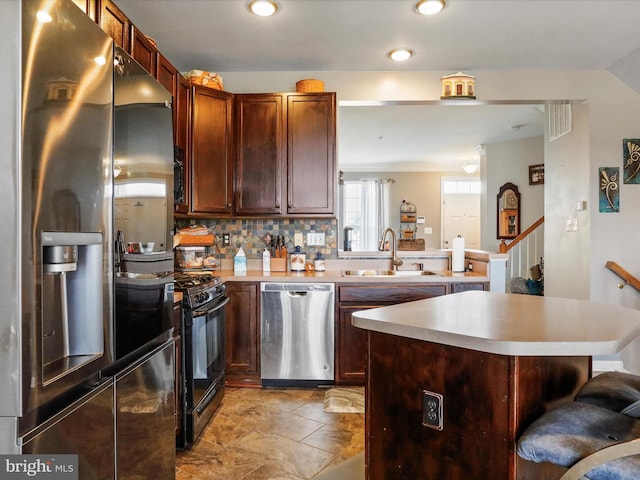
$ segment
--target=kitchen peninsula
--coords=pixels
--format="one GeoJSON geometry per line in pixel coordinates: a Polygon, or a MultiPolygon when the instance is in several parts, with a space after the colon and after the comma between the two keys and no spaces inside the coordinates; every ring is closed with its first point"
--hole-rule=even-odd
{"type": "Polygon", "coordinates": [[[366,462],[368,480],[411,478],[446,478],[450,480],[480,478],[542,480],[560,477],[546,466],[521,460],[515,453],[516,440],[526,427],[548,409],[573,398],[577,390],[591,375],[591,356],[617,353],[640,334],[640,311],[585,301],[479,291],[466,292],[353,313],[353,325],[368,331],[368,362],[366,426],[366,462]]]}

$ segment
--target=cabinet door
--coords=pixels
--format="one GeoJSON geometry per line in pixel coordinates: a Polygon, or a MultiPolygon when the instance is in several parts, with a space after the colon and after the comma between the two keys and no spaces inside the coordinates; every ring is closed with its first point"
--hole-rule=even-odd
{"type": "Polygon", "coordinates": [[[227,284],[227,294],[230,299],[225,311],[226,325],[226,378],[227,384],[245,385],[250,384],[260,385],[259,354],[259,321],[258,298],[259,284],[252,282],[233,282],[227,284]]]}
{"type": "Polygon", "coordinates": [[[130,22],[126,15],[110,0],[100,0],[99,20],[99,24],[103,31],[107,33],[114,40],[115,44],[119,46],[129,53],[130,49],[130,22]]]}
{"type": "Polygon", "coordinates": [[[335,93],[311,93],[307,94],[288,94],[287,99],[287,214],[312,214],[333,215],[335,199],[335,144],[336,130],[335,107],[335,93]]]}
{"type": "Polygon", "coordinates": [[[190,182],[191,162],[190,133],[191,118],[190,114],[191,108],[191,93],[189,81],[178,73],[176,85],[176,95],[174,101],[174,132],[176,152],[176,160],[179,164],[174,167],[174,180],[176,183],[176,191],[174,197],[174,208],[176,213],[189,213],[190,204],[190,182]]]}
{"type": "Polygon", "coordinates": [[[97,18],[96,11],[96,6],[93,0],[72,0],[74,4],[75,4],[88,16],[95,22],[97,18]]]}
{"type": "Polygon", "coordinates": [[[191,212],[197,213],[231,214],[232,167],[232,94],[218,90],[198,86],[194,86],[192,92],[191,170],[190,174],[191,184],[191,212]]]}
{"type": "Polygon", "coordinates": [[[276,94],[246,94],[235,96],[236,153],[234,203],[234,210],[237,215],[261,215],[282,213],[282,174],[284,159],[283,96],[276,94]]]}
{"type": "Polygon", "coordinates": [[[170,92],[175,101],[177,86],[177,80],[179,72],[167,58],[159,52],[157,52],[156,66],[155,77],[158,81],[161,84],[170,92]]]}
{"type": "Polygon", "coordinates": [[[154,76],[156,75],[156,63],[157,49],[147,38],[144,34],[133,25],[131,26],[131,56],[149,73],[154,76]]]}
{"type": "Polygon", "coordinates": [[[336,343],[336,362],[335,381],[337,385],[365,385],[366,356],[366,337],[367,331],[359,328],[354,327],[351,323],[351,319],[353,312],[376,307],[376,305],[366,306],[361,305],[357,306],[341,306],[337,308],[336,343]]]}

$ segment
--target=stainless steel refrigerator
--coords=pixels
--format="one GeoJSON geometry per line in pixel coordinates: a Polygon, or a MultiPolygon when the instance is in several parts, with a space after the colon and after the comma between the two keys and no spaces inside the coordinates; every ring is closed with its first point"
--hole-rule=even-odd
{"type": "Polygon", "coordinates": [[[113,52],[112,41],[70,1],[9,0],[0,2],[3,43],[13,46],[11,52],[3,46],[0,54],[9,67],[1,73],[0,81],[9,109],[0,116],[0,130],[9,138],[0,155],[3,227],[0,279],[4,287],[0,298],[3,308],[0,325],[4,348],[0,349],[0,382],[3,386],[0,400],[1,444],[4,452],[20,452],[20,438],[100,383],[102,369],[112,362],[113,275],[112,270],[112,182],[113,52]]]}
{"type": "MultiPolygon", "coordinates": [[[[125,360],[116,358],[114,274],[114,140],[114,49],[112,40],[70,0],[0,0],[0,87],[4,95],[0,116],[0,209],[2,216],[0,266],[0,366],[0,453],[78,454],[79,475],[81,479],[154,478],[153,470],[165,479],[173,474],[175,449],[174,346],[169,325],[147,345],[147,338],[139,339],[140,348],[125,360]],[[127,440],[138,439],[133,448],[127,440]]],[[[161,289],[159,312],[173,299],[170,278],[161,289]]],[[[162,250],[169,249],[165,236],[157,240],[162,250]]],[[[173,149],[169,149],[167,162],[171,171],[173,149]]],[[[167,319],[159,314],[153,318],[164,325],[167,319]]],[[[162,180],[172,186],[172,177],[162,180]]]]}

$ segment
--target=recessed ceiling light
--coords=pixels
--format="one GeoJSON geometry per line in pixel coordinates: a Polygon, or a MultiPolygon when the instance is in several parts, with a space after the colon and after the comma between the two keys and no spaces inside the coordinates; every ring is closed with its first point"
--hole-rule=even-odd
{"type": "Polygon", "coordinates": [[[398,62],[405,61],[412,57],[413,55],[413,51],[409,49],[403,48],[399,49],[392,50],[389,54],[388,54],[391,59],[398,62]]]}
{"type": "Polygon", "coordinates": [[[446,3],[445,0],[422,0],[415,4],[415,9],[417,13],[424,15],[433,15],[438,13],[444,8],[446,3]]]}
{"type": "Polygon", "coordinates": [[[47,11],[43,10],[39,10],[38,12],[37,10],[36,16],[37,20],[41,23],[51,23],[53,19],[51,15],[47,11]]]}
{"type": "Polygon", "coordinates": [[[265,17],[274,15],[278,11],[279,7],[275,1],[267,0],[252,0],[248,5],[249,10],[256,15],[265,17]]]}

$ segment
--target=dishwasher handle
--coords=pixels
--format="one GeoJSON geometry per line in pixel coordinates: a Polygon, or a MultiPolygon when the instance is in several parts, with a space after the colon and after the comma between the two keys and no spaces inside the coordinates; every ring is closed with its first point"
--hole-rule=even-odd
{"type": "Polygon", "coordinates": [[[307,291],[301,291],[287,290],[287,294],[288,296],[293,298],[300,297],[306,297],[309,292],[307,291]]]}

